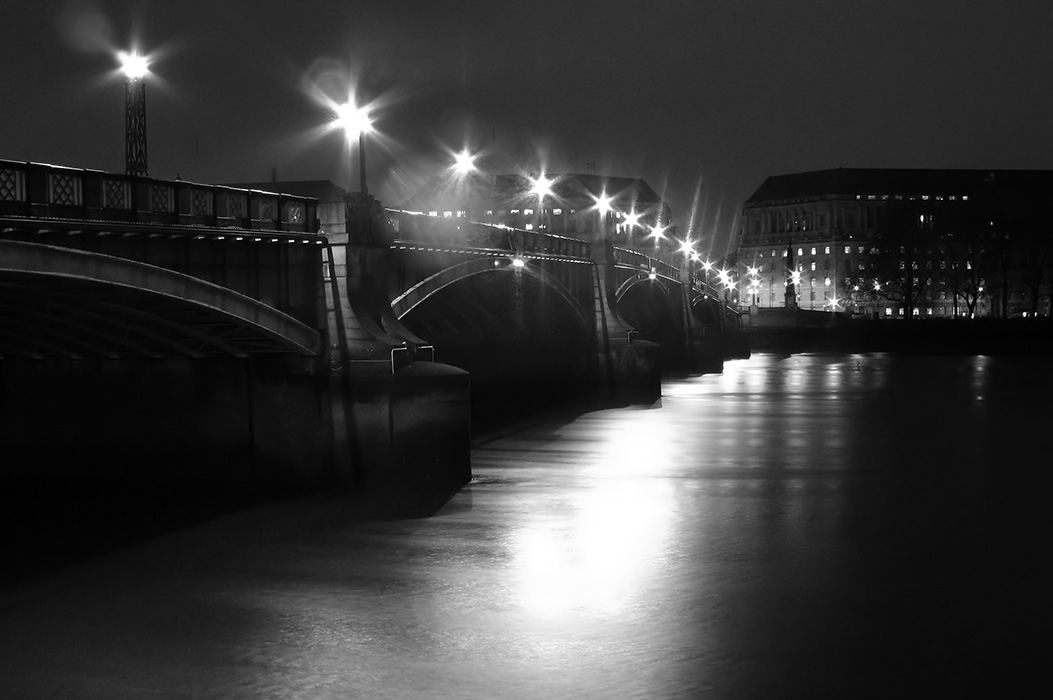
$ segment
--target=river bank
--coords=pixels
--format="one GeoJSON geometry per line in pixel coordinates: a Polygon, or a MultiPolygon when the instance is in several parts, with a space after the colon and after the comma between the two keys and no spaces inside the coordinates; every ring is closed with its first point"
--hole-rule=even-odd
{"type": "Polygon", "coordinates": [[[1053,352],[1053,324],[1047,319],[965,319],[883,320],[831,319],[823,324],[818,322],[750,327],[745,330],[752,352],[800,353],[813,352],[880,352],[1003,355],[1008,354],[1047,354],[1053,352]]]}

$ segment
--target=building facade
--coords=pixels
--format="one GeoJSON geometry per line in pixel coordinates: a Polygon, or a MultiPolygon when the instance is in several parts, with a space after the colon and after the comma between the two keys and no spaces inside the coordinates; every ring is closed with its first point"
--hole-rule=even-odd
{"type": "Polygon", "coordinates": [[[736,255],[741,303],[767,307],[786,305],[787,283],[793,280],[798,308],[885,318],[919,317],[1048,315],[1053,242],[1041,213],[1053,184],[1053,171],[920,170],[889,169],[835,169],[769,177],[745,203],[736,255]]]}

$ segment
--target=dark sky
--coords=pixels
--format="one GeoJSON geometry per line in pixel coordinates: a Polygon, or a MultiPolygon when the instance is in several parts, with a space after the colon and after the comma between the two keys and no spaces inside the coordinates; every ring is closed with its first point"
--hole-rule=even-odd
{"type": "Polygon", "coordinates": [[[2,2],[0,157],[124,172],[124,91],[112,53],[136,43],[153,57],[147,90],[150,175],[206,182],[269,180],[274,167],[280,179],[330,179],[344,187],[348,181],[347,151],[339,132],[322,133],[330,114],[311,94],[311,85],[328,86],[334,100],[343,100],[350,80],[364,99],[376,101],[377,137],[366,146],[370,189],[389,205],[399,204],[447,165],[448,153],[469,142],[493,153],[493,168],[539,161],[552,171],[585,171],[591,162],[600,174],[645,178],[670,203],[680,236],[688,230],[716,255],[722,255],[744,201],[768,175],[836,167],[1053,168],[1053,3],[1046,0],[879,0],[645,0],[504,2],[500,0],[193,0],[142,2],[119,0],[2,2]]]}

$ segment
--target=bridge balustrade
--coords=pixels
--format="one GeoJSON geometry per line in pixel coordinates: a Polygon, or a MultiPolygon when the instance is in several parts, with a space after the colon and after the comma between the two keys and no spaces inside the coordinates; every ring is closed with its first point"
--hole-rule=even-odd
{"type": "Polygon", "coordinates": [[[661,259],[652,257],[635,250],[613,246],[615,263],[630,267],[637,268],[648,273],[653,270],[656,274],[675,280],[680,279],[680,268],[661,259]]]}
{"type": "Polygon", "coordinates": [[[173,181],[27,162],[0,160],[0,215],[53,219],[66,219],[131,223],[312,233],[318,233],[317,201],[313,198],[177,180],[173,181]]]}
{"type": "Polygon", "coordinates": [[[513,253],[536,253],[587,259],[589,255],[589,241],[566,236],[493,224],[472,222],[464,219],[449,217],[437,217],[417,212],[389,209],[397,237],[403,241],[455,247],[505,251],[513,253]]]}

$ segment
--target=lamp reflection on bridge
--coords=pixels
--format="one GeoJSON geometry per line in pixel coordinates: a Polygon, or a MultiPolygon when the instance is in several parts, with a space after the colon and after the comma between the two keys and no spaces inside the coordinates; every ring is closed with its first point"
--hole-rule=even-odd
{"type": "Polygon", "coordinates": [[[517,256],[512,259],[512,264],[513,268],[520,269],[524,268],[527,262],[522,258],[517,256]]]}

